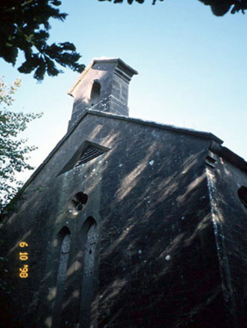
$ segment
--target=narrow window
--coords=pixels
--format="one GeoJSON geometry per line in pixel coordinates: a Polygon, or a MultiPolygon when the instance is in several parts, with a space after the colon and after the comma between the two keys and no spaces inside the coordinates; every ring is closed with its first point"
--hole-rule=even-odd
{"type": "Polygon", "coordinates": [[[98,81],[94,81],[91,92],[91,106],[93,106],[99,102],[100,96],[101,85],[100,84],[98,81]]]}
{"type": "Polygon", "coordinates": [[[78,317],[78,326],[81,328],[89,328],[91,323],[91,304],[94,296],[95,268],[95,256],[98,237],[97,227],[96,222],[93,217],[88,217],[88,218],[83,225],[80,238],[81,240],[81,244],[82,256],[79,261],[81,262],[82,266],[80,281],[80,301],[78,317]]]}
{"type": "Polygon", "coordinates": [[[60,327],[60,321],[62,309],[64,289],[67,275],[67,270],[69,258],[69,254],[71,241],[71,236],[68,228],[64,227],[60,232],[58,236],[60,240],[60,249],[58,269],[57,273],[56,288],[56,294],[54,303],[53,314],[52,327],[56,328],[60,327]]]}
{"type": "Polygon", "coordinates": [[[64,283],[66,279],[66,275],[69,257],[70,243],[71,240],[69,239],[71,238],[69,234],[66,234],[63,239],[62,241],[60,255],[59,265],[57,279],[57,284],[64,284],[64,283]]]}
{"type": "Polygon", "coordinates": [[[84,276],[86,276],[88,277],[93,274],[94,270],[95,256],[96,243],[97,239],[96,226],[94,223],[93,225],[91,225],[88,231],[87,236],[85,251],[84,262],[84,276]]]}

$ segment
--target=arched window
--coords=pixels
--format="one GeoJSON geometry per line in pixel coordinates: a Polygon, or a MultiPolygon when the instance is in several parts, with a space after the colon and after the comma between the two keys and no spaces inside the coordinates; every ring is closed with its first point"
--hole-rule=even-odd
{"type": "Polygon", "coordinates": [[[100,84],[98,81],[94,81],[91,92],[91,95],[90,100],[91,106],[93,106],[99,102],[100,96],[101,85],[100,84]]]}
{"type": "Polygon", "coordinates": [[[97,238],[96,224],[94,222],[89,228],[88,233],[87,231],[87,236],[85,248],[84,263],[84,273],[83,271],[84,276],[88,277],[93,274],[94,270],[95,258],[95,253],[97,238]]]}
{"type": "Polygon", "coordinates": [[[63,239],[62,242],[61,246],[59,263],[57,279],[57,284],[62,284],[64,283],[66,279],[66,275],[69,257],[69,253],[70,247],[71,238],[70,234],[66,234],[63,239]]]}
{"type": "Polygon", "coordinates": [[[81,263],[80,286],[80,297],[79,301],[80,303],[79,308],[78,323],[77,323],[80,328],[90,328],[91,318],[91,304],[93,299],[93,295],[95,276],[95,265],[96,249],[98,238],[97,226],[96,222],[94,218],[90,216],[85,222],[82,227],[80,238],[81,242],[81,252],[82,256],[79,260],[81,263]]]}
{"type": "Polygon", "coordinates": [[[60,321],[62,309],[64,289],[65,284],[67,276],[67,270],[69,258],[69,254],[71,241],[71,237],[69,229],[65,227],[60,230],[60,231],[58,235],[58,241],[60,241],[60,248],[59,261],[57,273],[56,286],[56,296],[55,296],[53,312],[52,327],[56,328],[60,327],[60,321]]]}

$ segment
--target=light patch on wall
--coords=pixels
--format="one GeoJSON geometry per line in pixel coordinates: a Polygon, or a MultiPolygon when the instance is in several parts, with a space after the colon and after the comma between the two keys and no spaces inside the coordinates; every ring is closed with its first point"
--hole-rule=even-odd
{"type": "Polygon", "coordinates": [[[194,154],[190,156],[186,159],[186,160],[183,165],[184,169],[183,168],[182,174],[186,174],[196,163],[198,159],[194,154]]]}
{"type": "Polygon", "coordinates": [[[55,223],[58,224],[62,222],[63,222],[64,217],[64,213],[59,214],[56,218],[55,223]]]}
{"type": "Polygon", "coordinates": [[[202,175],[198,177],[188,185],[188,186],[185,193],[184,194],[177,197],[177,201],[180,202],[186,201],[185,200],[186,196],[194,189],[205,179],[206,179],[206,173],[203,173],[202,175]]]}
{"type": "Polygon", "coordinates": [[[58,244],[58,240],[56,238],[54,241],[53,239],[52,246],[52,247],[56,247],[58,244]]]}
{"type": "Polygon", "coordinates": [[[115,240],[115,242],[110,245],[101,256],[103,260],[103,258],[105,255],[107,258],[108,254],[109,254],[114,251],[114,250],[122,240],[124,240],[131,231],[135,226],[135,224],[133,224],[129,226],[128,229],[124,230],[122,234],[121,233],[120,237],[115,240]]]}
{"type": "Polygon", "coordinates": [[[90,139],[92,140],[97,137],[97,136],[100,132],[103,126],[102,124],[97,124],[90,134],[90,139]]]}
{"type": "Polygon", "coordinates": [[[111,145],[112,145],[116,143],[116,141],[115,141],[118,137],[119,136],[119,132],[113,134],[111,134],[106,137],[102,140],[104,142],[104,146],[109,147],[110,149],[111,145]]]}
{"type": "Polygon", "coordinates": [[[190,237],[186,239],[184,244],[185,246],[189,246],[191,244],[198,234],[200,232],[207,228],[211,221],[211,217],[208,213],[208,215],[206,215],[203,219],[198,225],[193,233],[190,237]]]}
{"type": "Polygon", "coordinates": [[[50,328],[52,323],[52,317],[47,317],[44,322],[44,327],[48,327],[47,328],[49,327],[50,328]]]}
{"type": "Polygon", "coordinates": [[[155,150],[155,144],[154,144],[149,147],[149,148],[145,157],[138,166],[133,169],[125,178],[123,178],[121,185],[117,192],[117,197],[120,202],[134,187],[135,187],[138,182],[138,177],[144,170],[148,165],[149,167],[150,156],[151,158],[155,150]]]}
{"type": "Polygon", "coordinates": [[[47,295],[47,300],[50,301],[51,301],[55,298],[57,290],[57,287],[54,287],[50,289],[49,292],[48,297],[47,295]]]}
{"type": "Polygon", "coordinates": [[[32,230],[29,230],[28,232],[23,235],[15,245],[13,248],[11,248],[7,255],[9,255],[19,247],[19,243],[26,240],[29,235],[31,234],[32,230]]]}
{"type": "Polygon", "coordinates": [[[122,278],[124,279],[115,279],[112,284],[107,287],[104,292],[101,296],[102,299],[103,297],[105,302],[106,302],[112,299],[118,295],[125,286],[127,283],[128,282],[126,278],[122,278]]]}
{"type": "Polygon", "coordinates": [[[160,197],[160,201],[164,201],[167,197],[168,195],[173,193],[177,188],[178,184],[177,181],[173,182],[171,181],[174,181],[174,177],[176,176],[176,173],[171,176],[171,177],[166,179],[166,180],[161,181],[159,185],[158,190],[164,190],[163,194],[160,197]]]}
{"type": "Polygon", "coordinates": [[[213,221],[214,226],[216,232],[218,228],[217,226],[220,224],[224,223],[224,217],[220,210],[216,201],[217,197],[216,196],[217,191],[216,188],[216,184],[215,177],[211,170],[206,167],[206,174],[209,191],[210,202],[211,206],[211,213],[213,221]]]}
{"type": "Polygon", "coordinates": [[[117,196],[120,202],[136,185],[137,183],[137,178],[147,166],[147,161],[145,160],[143,160],[134,170],[123,179],[121,186],[117,193],[117,196]]]}
{"type": "Polygon", "coordinates": [[[72,298],[76,298],[79,297],[80,293],[79,289],[75,290],[74,289],[72,296],[74,297],[72,298]]]}

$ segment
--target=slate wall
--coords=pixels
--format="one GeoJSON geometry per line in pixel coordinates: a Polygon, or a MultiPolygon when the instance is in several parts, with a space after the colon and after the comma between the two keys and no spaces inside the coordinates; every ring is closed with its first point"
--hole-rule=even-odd
{"type": "Polygon", "coordinates": [[[13,327],[73,327],[80,322],[80,327],[156,327],[222,327],[226,327],[221,280],[212,221],[205,164],[211,140],[199,137],[126,121],[88,114],[38,172],[27,187],[16,204],[14,213],[4,220],[0,239],[4,240],[3,250],[8,261],[2,261],[2,269],[8,270],[2,280],[7,282],[2,300],[9,305],[3,321],[16,320],[13,327]],[[85,164],[59,175],[62,170],[85,140],[110,148],[108,152],[85,164]],[[71,239],[66,282],[58,288],[58,273],[63,239],[68,233],[71,239]],[[23,263],[18,259],[21,240],[28,243],[29,278],[19,279],[19,268],[23,263]],[[71,210],[71,202],[79,191],[89,196],[85,205],[78,212],[71,210]],[[93,263],[85,264],[85,252],[88,248],[88,254],[95,254],[93,263]],[[92,241],[87,241],[89,228],[94,225],[94,230],[92,241]],[[84,270],[89,264],[90,270],[84,270]]]}

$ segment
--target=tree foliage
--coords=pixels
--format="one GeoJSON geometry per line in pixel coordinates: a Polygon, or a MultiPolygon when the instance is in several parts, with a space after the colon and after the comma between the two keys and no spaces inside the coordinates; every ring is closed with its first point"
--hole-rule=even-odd
{"type": "MultiPolygon", "coordinates": [[[[222,16],[226,14],[227,12],[231,11],[232,15],[233,14],[240,11],[244,12],[247,8],[247,0],[198,0],[201,2],[205,5],[207,5],[211,6],[212,11],[214,15],[218,16],[222,16]]],[[[146,1],[144,0],[127,0],[127,2],[128,4],[132,4],[134,2],[138,2],[136,3],[142,4],[146,1]]],[[[109,1],[114,3],[114,4],[118,3],[122,3],[126,0],[98,0],[101,1],[109,1]]],[[[165,1],[163,0],[152,0],[152,4],[155,5],[157,1],[165,1]]]]}
{"type": "Polygon", "coordinates": [[[211,6],[211,9],[213,13],[217,16],[222,16],[226,14],[226,13],[230,11],[233,14],[240,11],[243,13],[247,8],[247,0],[198,0],[207,5],[211,6]]]}
{"type": "Polygon", "coordinates": [[[66,42],[48,45],[47,41],[49,37],[49,31],[51,27],[49,21],[52,18],[64,21],[68,14],[61,13],[58,7],[62,4],[57,0],[9,0],[0,2],[0,56],[7,62],[15,65],[19,53],[22,51],[26,59],[18,69],[22,73],[30,73],[34,71],[34,78],[40,81],[43,80],[45,73],[51,76],[55,76],[62,72],[57,68],[56,63],[64,67],[68,67],[75,71],[81,72],[86,67],[78,63],[81,56],[76,51],[74,44],[66,42]]]}
{"type": "Polygon", "coordinates": [[[20,84],[20,80],[16,80],[13,86],[9,87],[4,83],[3,79],[0,79],[0,157],[0,212],[4,207],[14,196],[23,183],[16,178],[16,172],[22,172],[25,170],[29,170],[33,169],[27,162],[28,158],[27,154],[37,148],[35,147],[25,145],[26,140],[18,138],[20,132],[24,131],[27,127],[27,124],[32,121],[32,120],[41,116],[41,114],[32,114],[15,113],[7,110],[7,107],[12,105],[13,101],[14,101],[13,96],[20,84]]]}

